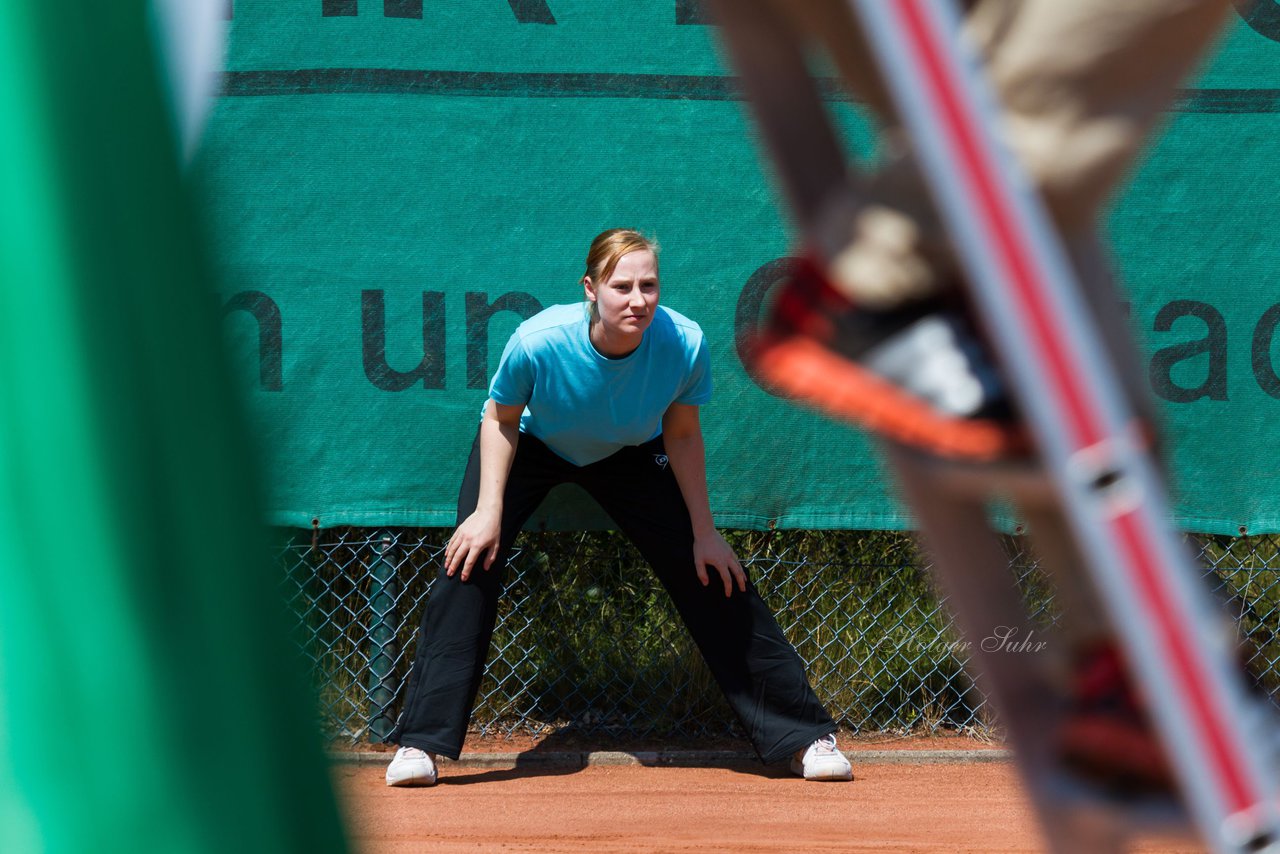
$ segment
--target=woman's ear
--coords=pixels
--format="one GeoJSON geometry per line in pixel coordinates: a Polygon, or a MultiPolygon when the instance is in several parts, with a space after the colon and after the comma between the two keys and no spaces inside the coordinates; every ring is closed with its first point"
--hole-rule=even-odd
{"type": "Polygon", "coordinates": [[[584,276],[582,280],[582,284],[584,288],[585,296],[588,301],[594,303],[596,300],[596,295],[594,285],[591,280],[590,277],[584,276]]]}

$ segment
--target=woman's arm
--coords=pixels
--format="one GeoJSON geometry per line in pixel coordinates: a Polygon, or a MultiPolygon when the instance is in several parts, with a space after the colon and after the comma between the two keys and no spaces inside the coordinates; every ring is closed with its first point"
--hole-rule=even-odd
{"type": "Polygon", "coordinates": [[[466,581],[470,576],[476,562],[483,557],[483,569],[488,570],[495,560],[500,540],[504,493],[519,437],[519,422],[524,407],[504,405],[488,400],[480,428],[480,480],[477,507],[457,528],[446,545],[445,562],[447,574],[453,577],[461,567],[461,580],[466,581]]]}
{"type": "Polygon", "coordinates": [[[693,558],[698,578],[704,586],[709,585],[708,566],[714,567],[723,581],[726,596],[731,596],[735,582],[740,591],[746,591],[746,576],[735,553],[715,528],[709,504],[705,466],[705,451],[697,406],[673,403],[663,416],[663,436],[666,453],[689,512],[694,534],[693,558]]]}

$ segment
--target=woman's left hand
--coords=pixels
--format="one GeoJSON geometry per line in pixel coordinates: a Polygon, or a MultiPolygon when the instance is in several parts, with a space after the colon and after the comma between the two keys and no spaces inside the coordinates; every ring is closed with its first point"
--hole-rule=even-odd
{"type": "Polygon", "coordinates": [[[726,597],[731,597],[735,583],[740,591],[746,592],[746,575],[734,551],[716,530],[701,536],[695,536],[693,547],[693,557],[699,581],[706,587],[711,583],[707,567],[713,567],[723,582],[726,597]]]}

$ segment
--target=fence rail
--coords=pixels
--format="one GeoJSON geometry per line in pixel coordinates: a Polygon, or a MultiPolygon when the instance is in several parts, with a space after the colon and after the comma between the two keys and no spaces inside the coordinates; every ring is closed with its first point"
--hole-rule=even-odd
{"type": "MultiPolygon", "coordinates": [[[[646,738],[670,736],[715,737],[741,734],[661,587],[631,545],[616,532],[524,533],[510,561],[493,646],[471,727],[482,734],[544,734],[561,729],[588,735],[646,738]]],[[[891,532],[740,532],[726,535],[807,666],[814,688],[843,729],[861,732],[934,731],[944,727],[988,735],[995,724],[985,697],[965,673],[965,645],[954,635],[948,614],[930,584],[927,564],[911,535],[891,532]]],[[[298,644],[313,666],[324,731],[333,742],[380,741],[394,723],[416,642],[421,613],[442,558],[447,529],[288,531],[279,555],[298,644]]],[[[1280,696],[1280,559],[1277,538],[1191,536],[1188,543],[1199,552],[1208,581],[1237,619],[1250,670],[1274,701],[1280,696]]],[[[1047,640],[1058,616],[1048,584],[1023,538],[1005,540],[1009,563],[1047,640]]],[[[1017,644],[1029,638],[1003,638],[995,626],[989,643],[1017,644]]]]}

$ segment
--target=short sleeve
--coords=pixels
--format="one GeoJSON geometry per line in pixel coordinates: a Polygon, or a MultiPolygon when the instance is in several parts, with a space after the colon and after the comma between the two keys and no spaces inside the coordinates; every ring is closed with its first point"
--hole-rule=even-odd
{"type": "Polygon", "coordinates": [[[712,383],[709,351],[705,338],[698,334],[697,341],[697,347],[693,357],[691,371],[680,393],[674,402],[687,405],[703,405],[710,401],[712,394],[712,383]]]}
{"type": "Polygon", "coordinates": [[[507,343],[489,387],[489,397],[499,404],[513,406],[524,406],[528,404],[532,395],[535,374],[533,362],[519,334],[513,334],[507,343]]]}

